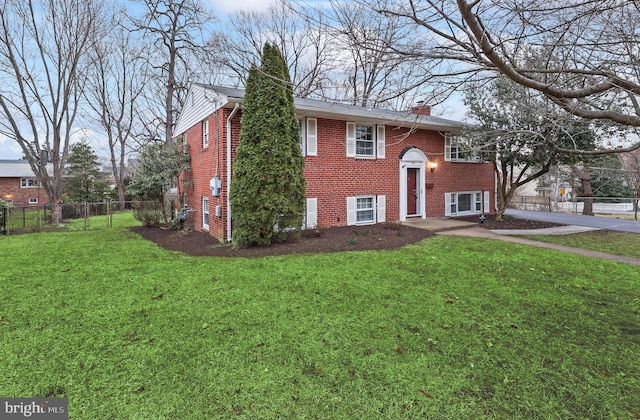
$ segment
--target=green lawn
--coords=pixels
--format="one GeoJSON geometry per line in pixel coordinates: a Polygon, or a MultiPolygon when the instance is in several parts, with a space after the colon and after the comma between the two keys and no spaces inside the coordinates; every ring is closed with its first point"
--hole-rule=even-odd
{"type": "MultiPolygon", "coordinates": [[[[0,273],[0,397],[68,396],[71,419],[325,418],[330,419],[381,418],[471,419],[476,418],[635,418],[640,415],[640,268],[632,266],[497,241],[440,236],[394,251],[290,256],[250,259],[191,257],[163,250],[121,227],[113,230],[74,231],[0,237],[3,264],[0,273]]],[[[125,215],[118,215],[118,227],[134,222],[125,215]]]]}
{"type": "Polygon", "coordinates": [[[535,235],[521,236],[529,239],[569,246],[587,249],[634,258],[640,258],[640,234],[609,231],[593,231],[589,232],[566,235],[551,235],[547,236],[541,235],[535,235]]]}

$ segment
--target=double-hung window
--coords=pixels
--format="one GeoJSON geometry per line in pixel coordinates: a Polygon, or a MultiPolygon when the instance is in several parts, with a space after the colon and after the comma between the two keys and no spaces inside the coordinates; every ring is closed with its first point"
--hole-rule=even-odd
{"type": "Polygon", "coordinates": [[[35,178],[21,178],[21,188],[34,188],[38,187],[37,179],[35,178]]]}
{"type": "Polygon", "coordinates": [[[356,157],[369,157],[373,158],[375,155],[374,134],[373,136],[374,128],[372,125],[366,125],[356,124],[355,128],[356,140],[356,157]]]}
{"type": "Polygon", "coordinates": [[[203,149],[204,149],[208,148],[209,144],[209,127],[208,120],[204,120],[206,121],[202,121],[202,139],[203,149]]]}
{"type": "Polygon", "coordinates": [[[207,197],[203,197],[202,200],[203,228],[208,230],[210,220],[209,215],[210,217],[209,210],[209,198],[207,197]]]}
{"type": "Polygon", "coordinates": [[[445,133],[445,161],[460,162],[480,162],[481,158],[476,148],[474,148],[469,144],[462,144],[456,139],[452,137],[450,133],[445,133]]]}
{"type": "Polygon", "coordinates": [[[360,195],[362,196],[346,197],[347,211],[347,225],[349,226],[354,225],[380,223],[385,222],[386,218],[386,195],[360,195]]]}
{"type": "Polygon", "coordinates": [[[189,154],[189,146],[187,140],[187,134],[185,133],[183,133],[182,140],[182,151],[184,155],[189,154]]]}
{"type": "Polygon", "coordinates": [[[346,122],[346,153],[347,157],[371,159],[376,158],[381,159],[385,158],[385,125],[380,125],[350,122],[346,122]]]}
{"type": "Polygon", "coordinates": [[[374,209],[375,203],[375,199],[372,195],[368,197],[356,197],[356,221],[358,224],[363,223],[374,223],[375,221],[374,209]]]}

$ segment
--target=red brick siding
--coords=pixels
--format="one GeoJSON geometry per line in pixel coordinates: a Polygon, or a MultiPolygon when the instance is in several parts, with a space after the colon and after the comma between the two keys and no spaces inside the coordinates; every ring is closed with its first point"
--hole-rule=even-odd
{"type": "MultiPolygon", "coordinates": [[[[395,221],[400,219],[399,199],[400,195],[400,153],[408,146],[418,147],[427,155],[429,161],[438,163],[434,173],[426,169],[426,213],[428,217],[445,216],[445,192],[491,191],[491,204],[494,200],[494,181],[492,165],[488,164],[444,162],[444,135],[436,131],[418,130],[411,132],[403,128],[386,127],[386,150],[384,159],[360,159],[346,156],[346,121],[318,119],[318,156],[306,156],[304,173],[307,180],[307,197],[318,199],[318,227],[346,226],[346,197],[361,195],[386,195],[386,221],[395,221]]],[[[197,124],[188,130],[187,137],[191,159],[191,170],[181,175],[179,181],[179,194],[186,192],[188,196],[188,206],[196,210],[190,216],[196,230],[202,231],[202,196],[210,197],[210,213],[209,234],[221,240],[226,240],[226,202],[227,198],[226,141],[226,121],[232,109],[223,109],[209,117],[209,147],[203,150],[201,124],[197,124]],[[212,197],[208,181],[216,174],[216,166],[222,182],[222,189],[219,197],[212,197]],[[215,217],[215,208],[218,204],[221,209],[221,217],[215,217]],[[194,186],[185,186],[184,181],[192,182],[194,186]],[[216,117],[218,135],[216,148],[216,117]]],[[[232,120],[232,160],[239,144],[240,130],[240,110],[232,120]]]]}
{"type": "MultiPolygon", "coordinates": [[[[203,150],[202,133],[202,124],[198,123],[187,131],[187,141],[189,148],[191,170],[182,174],[179,178],[178,188],[180,200],[184,192],[188,194],[187,205],[195,210],[189,217],[194,223],[194,230],[203,231],[202,197],[209,197],[210,208],[209,215],[209,234],[221,240],[226,239],[226,207],[227,193],[226,170],[226,120],[232,110],[223,109],[209,116],[208,120],[209,130],[209,146],[203,150]],[[219,197],[211,196],[210,181],[217,173],[222,182],[222,189],[219,197]],[[221,217],[215,217],[215,208],[219,205],[221,209],[221,217]],[[216,119],[217,121],[217,138],[216,135],[216,119]]],[[[232,136],[234,145],[231,150],[236,150],[239,141],[240,127],[240,111],[232,119],[232,136]]]]}
{"type": "Polygon", "coordinates": [[[0,199],[6,199],[13,200],[13,206],[28,206],[30,197],[31,198],[39,200],[37,204],[43,205],[48,203],[48,197],[43,187],[35,188],[21,188],[21,178],[17,177],[11,178],[0,178],[0,199]]]}

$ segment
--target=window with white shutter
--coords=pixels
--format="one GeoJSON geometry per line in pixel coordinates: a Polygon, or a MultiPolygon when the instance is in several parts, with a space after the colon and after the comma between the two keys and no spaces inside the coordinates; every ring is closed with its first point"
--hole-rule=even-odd
{"type": "Polygon", "coordinates": [[[378,125],[377,128],[377,139],[376,137],[377,145],[377,150],[376,157],[380,159],[384,159],[385,157],[385,126],[383,125],[378,125]]]}
{"type": "Polygon", "coordinates": [[[306,198],[306,203],[305,227],[305,228],[309,229],[313,228],[317,228],[318,209],[317,198],[306,198]]]}
{"type": "Polygon", "coordinates": [[[386,196],[384,195],[378,195],[377,198],[377,223],[384,223],[386,220],[386,196]]]}
{"type": "Polygon", "coordinates": [[[352,122],[346,122],[346,157],[356,157],[356,124],[352,122]]]}
{"type": "Polygon", "coordinates": [[[306,155],[311,156],[317,156],[317,118],[306,118],[306,155]]]}

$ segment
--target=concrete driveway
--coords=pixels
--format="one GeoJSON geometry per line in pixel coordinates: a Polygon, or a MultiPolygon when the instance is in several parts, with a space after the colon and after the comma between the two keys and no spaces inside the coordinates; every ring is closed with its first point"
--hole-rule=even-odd
{"type": "Polygon", "coordinates": [[[640,223],[633,220],[620,219],[594,216],[588,216],[560,213],[548,212],[526,211],[522,210],[508,209],[505,214],[509,215],[516,218],[550,222],[568,225],[581,226],[599,229],[635,233],[640,233],[640,223]]]}

